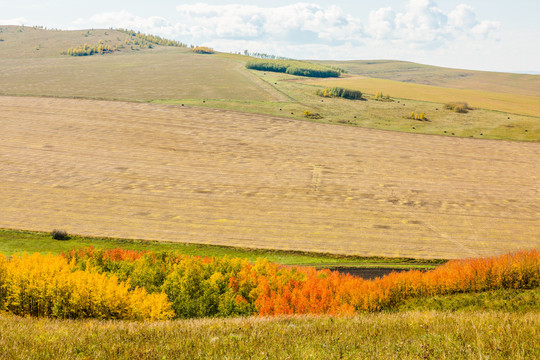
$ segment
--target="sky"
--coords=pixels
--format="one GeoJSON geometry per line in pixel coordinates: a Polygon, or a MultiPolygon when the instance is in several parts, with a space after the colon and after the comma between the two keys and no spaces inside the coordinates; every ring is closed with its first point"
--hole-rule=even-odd
{"type": "Polygon", "coordinates": [[[189,44],[209,46],[219,51],[236,52],[245,50],[301,59],[354,60],[389,59],[410,61],[433,65],[476,70],[540,73],[540,0],[383,0],[285,1],[201,0],[197,1],[161,0],[140,2],[123,0],[96,0],[85,2],[69,0],[0,0],[0,25],[40,25],[48,28],[71,29],[104,28],[126,28],[174,39],[189,44]]]}

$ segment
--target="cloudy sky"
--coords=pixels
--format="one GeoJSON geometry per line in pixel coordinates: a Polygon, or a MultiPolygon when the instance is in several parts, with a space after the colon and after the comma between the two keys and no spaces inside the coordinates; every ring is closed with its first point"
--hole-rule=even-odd
{"type": "Polygon", "coordinates": [[[179,0],[158,0],[151,2],[141,2],[122,0],[95,0],[82,3],[70,0],[0,0],[0,24],[42,25],[47,27],[67,29],[122,27],[172,38],[189,44],[206,45],[221,51],[242,51],[261,52],[300,59],[397,59],[450,67],[495,71],[540,72],[540,0],[534,0],[368,0],[303,1],[221,0],[183,1],[179,0]]]}

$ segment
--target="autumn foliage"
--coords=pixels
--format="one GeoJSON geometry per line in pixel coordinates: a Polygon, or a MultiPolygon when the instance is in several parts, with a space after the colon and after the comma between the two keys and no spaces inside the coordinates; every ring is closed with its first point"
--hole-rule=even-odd
{"type": "Polygon", "coordinates": [[[44,316],[60,318],[96,318],[141,320],[148,319],[165,319],[173,316],[165,295],[160,293],[148,294],[146,290],[139,288],[130,289],[129,284],[119,281],[114,274],[101,274],[88,267],[86,271],[76,270],[64,257],[48,255],[43,256],[37,253],[29,256],[14,257],[8,261],[0,255],[0,310],[6,310],[18,315],[44,316]]]}
{"type": "Polygon", "coordinates": [[[14,257],[10,260],[0,257],[0,308],[17,314],[60,317],[85,317],[151,319],[174,317],[181,318],[242,315],[315,314],[353,314],[360,311],[378,311],[391,308],[410,298],[468,292],[477,292],[500,289],[528,289],[540,286],[540,251],[536,250],[518,252],[494,257],[451,261],[429,272],[415,271],[396,273],[370,281],[332,271],[298,267],[287,267],[261,260],[252,263],[238,258],[206,258],[180,255],[172,252],[142,252],[121,249],[99,250],[91,248],[74,250],[62,256],[38,255],[14,257]]]}

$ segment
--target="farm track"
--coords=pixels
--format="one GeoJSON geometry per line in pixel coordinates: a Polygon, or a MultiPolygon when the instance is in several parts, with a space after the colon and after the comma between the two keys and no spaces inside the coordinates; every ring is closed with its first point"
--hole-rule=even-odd
{"type": "Polygon", "coordinates": [[[540,144],[429,136],[313,123],[230,111],[133,103],[45,98],[0,97],[0,227],[47,231],[57,227],[85,235],[154,239],[262,248],[289,249],[347,254],[436,258],[456,258],[487,255],[540,246],[540,144]]]}

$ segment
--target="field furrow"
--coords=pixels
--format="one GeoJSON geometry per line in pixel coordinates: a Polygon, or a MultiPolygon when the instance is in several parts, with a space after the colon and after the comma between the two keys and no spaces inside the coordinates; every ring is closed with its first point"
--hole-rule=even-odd
{"type": "Polygon", "coordinates": [[[46,230],[61,227],[72,233],[133,238],[142,238],[263,248],[294,249],[346,254],[453,258],[496,254],[540,245],[540,144],[420,135],[313,123],[230,111],[148,104],[67,99],[0,97],[0,174],[0,227],[46,230]]]}

